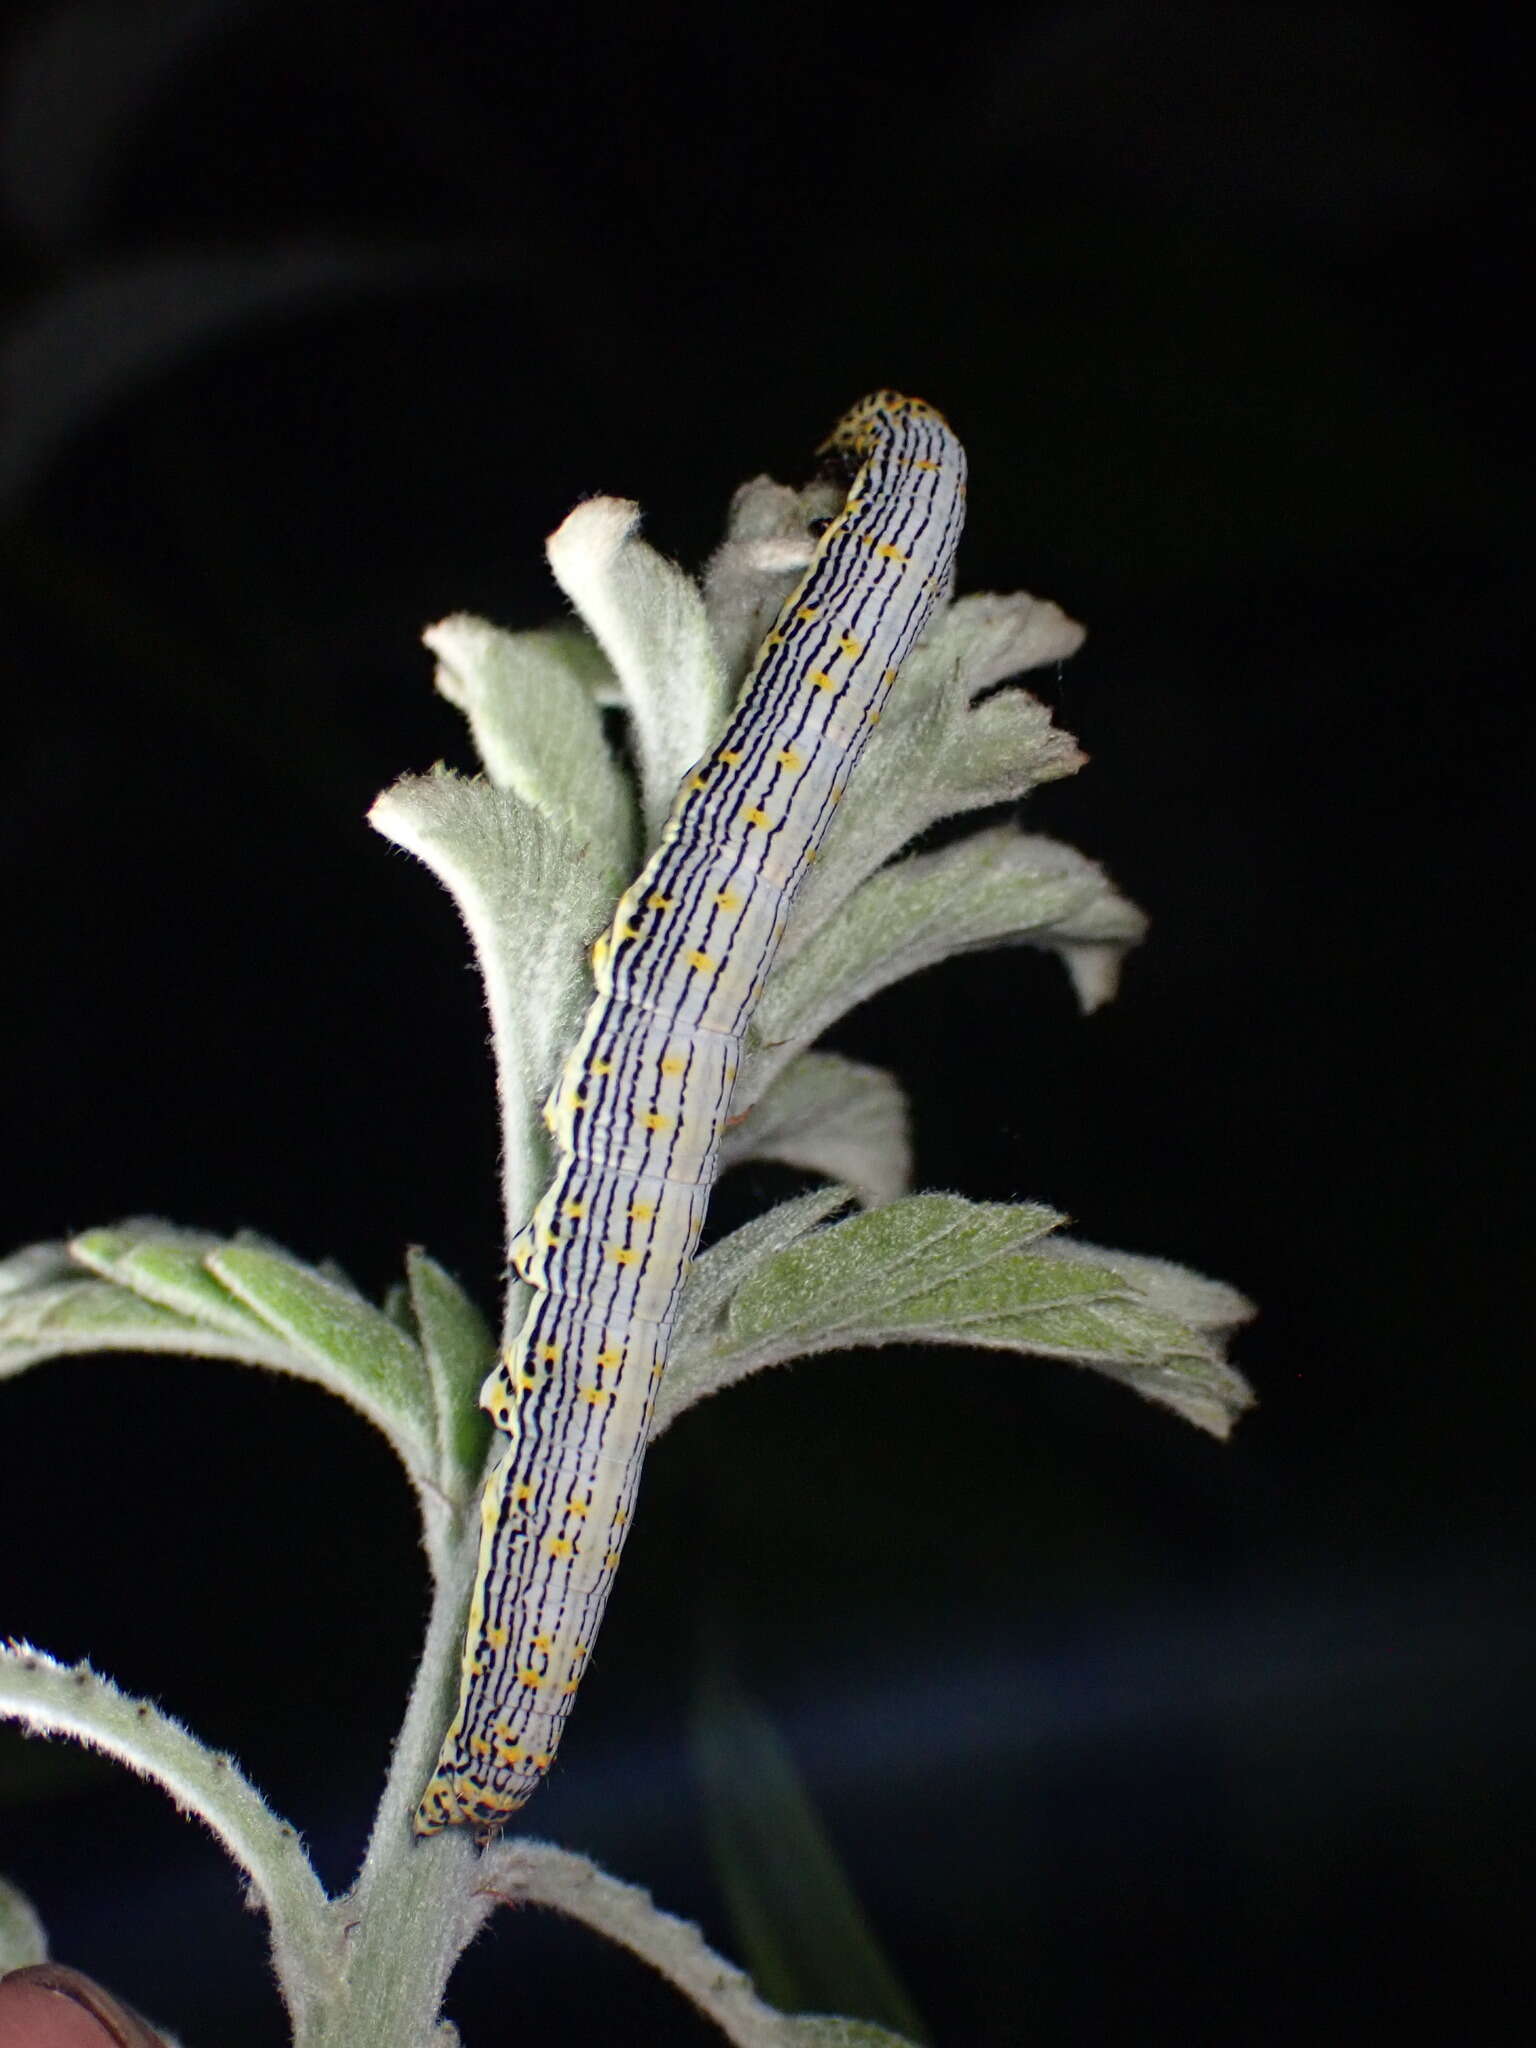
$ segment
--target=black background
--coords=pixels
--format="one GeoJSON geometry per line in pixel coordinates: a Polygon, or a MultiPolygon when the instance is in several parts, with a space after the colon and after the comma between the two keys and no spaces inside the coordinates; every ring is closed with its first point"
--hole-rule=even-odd
{"type": "MultiPolygon", "coordinates": [[[[491,1304],[499,1266],[492,1089],[476,982],[448,899],[362,822],[396,773],[472,758],[416,636],[451,609],[530,626],[558,611],[541,538],[583,493],[636,496],[659,546],[702,562],[735,482],[761,468],[794,480],[832,417],[878,382],[922,392],[955,421],[973,465],[962,588],[1032,588],[1090,625],[1086,650],[1036,681],[1093,762],[1025,814],[1104,862],[1155,921],[1112,1009],[1081,1021],[1053,962],[1021,951],[949,964],[850,1018],[834,1043],[897,1068],[913,1090],[923,1184],[1056,1204],[1093,1240],[1171,1256],[1239,1283],[1263,1309],[1236,1353],[1262,1400],[1225,1449],[1089,1374],[965,1351],[820,1360],[694,1411],[657,1453],[599,1659],[534,1829],[591,1852],[736,1947],[709,1862],[685,1733],[706,1636],[775,1718],[936,2044],[1338,2039],[1388,2027],[1504,2043],[1533,1763],[1521,1613],[1529,1323],[1519,1282],[1523,800],[1524,326],[1513,311],[1530,195],[1514,35],[1492,8],[952,5],[919,23],[856,9],[336,4],[221,4],[133,11],[32,8],[12,35],[0,182],[7,210],[3,1098],[5,1245],[142,1213],[265,1232],[381,1291],[419,1240],[491,1304]]],[[[0,1629],[95,1663],[237,1753],[340,1886],[352,1871],[413,1659],[426,1596],[406,1491],[380,1439],[317,1390],[195,1362],[117,1358],[50,1365],[0,1389],[0,1629]]],[[[234,1874],[162,1797],[103,1764],[3,1737],[0,1863],[39,1903],[56,1947],[195,2043],[275,2044],[283,2027],[234,1874]]],[[[503,1916],[463,1967],[452,2004],[468,2038],[703,2043],[711,2032],[630,1959],[551,1919],[503,1916]]],[[[731,1194],[735,1215],[779,1190],[766,1175],[731,1194]]]]}

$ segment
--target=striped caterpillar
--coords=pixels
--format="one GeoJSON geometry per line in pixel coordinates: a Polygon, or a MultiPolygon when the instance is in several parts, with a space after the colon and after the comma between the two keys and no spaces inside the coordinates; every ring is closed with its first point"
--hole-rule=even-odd
{"type": "Polygon", "coordinates": [[[924,402],[881,390],[842,418],[822,449],[853,475],[844,505],[820,535],[810,565],[767,636],[720,743],[685,779],[657,847],[592,953],[596,996],[544,1114],[560,1156],[552,1184],[511,1246],[512,1266],[535,1291],[523,1328],[483,1386],[481,1403],[511,1440],[484,1487],[480,1554],[455,1715],[414,1820],[419,1834],[462,1823],[492,1832],[526,1801],[549,1769],[607,1601],[629,1522],[673,1316],[701,1229],[747,1024],[780,940],[795,889],[822,842],[880,706],[938,599],[948,591],[963,514],[965,454],[942,417],[924,402]]]}

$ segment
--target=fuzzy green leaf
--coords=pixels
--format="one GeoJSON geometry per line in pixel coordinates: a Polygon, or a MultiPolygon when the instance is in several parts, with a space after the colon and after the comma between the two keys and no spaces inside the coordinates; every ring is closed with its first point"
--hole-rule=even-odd
{"type": "Polygon", "coordinates": [[[763,1367],[815,1352],[897,1342],[959,1344],[1032,1353],[1091,1366],[1222,1437],[1253,1397],[1245,1382],[1225,1361],[1222,1339],[1248,1309],[1236,1293],[1157,1261],[1139,1261],[1044,1238],[1060,1219],[1044,1208],[970,1204],[954,1196],[927,1194],[832,1225],[758,1265],[731,1300],[725,1335],[714,1338],[708,1361],[692,1369],[713,1391],[763,1367]],[[1185,1304],[1184,1316],[1169,1311],[1173,1301],[1185,1304]]]}
{"type": "Polygon", "coordinates": [[[126,1223],[83,1233],[70,1242],[70,1253],[82,1266],[189,1320],[234,1336],[270,1341],[272,1327],[228,1291],[207,1267],[207,1258],[227,1242],[214,1234],[182,1229],[158,1219],[134,1219],[126,1223]]]}
{"type": "Polygon", "coordinates": [[[848,796],[793,904],[782,957],[791,958],[823,927],[853,891],[933,822],[995,803],[1017,800],[1038,784],[1076,772],[1085,759],[1072,737],[1054,727],[1047,709],[1022,689],[1010,689],[977,706],[971,699],[1002,676],[1069,656],[1081,642],[1082,630],[1055,607],[1022,593],[1009,597],[969,596],[939,611],[906,662],[864,750],[848,796]]]}
{"type": "Polygon", "coordinates": [[[550,1175],[547,1136],[538,1113],[591,995],[587,949],[608,923],[625,876],[594,857],[591,848],[510,791],[440,771],[428,777],[403,779],[377,799],[368,816],[377,830],[424,861],[450,891],[469,930],[483,978],[491,1021],[503,1131],[503,1200],[509,1232],[525,1222],[550,1175]]]}
{"type": "Polygon", "coordinates": [[[732,694],[740,689],[770,627],[814,554],[813,524],[837,514],[843,495],[833,481],[822,479],[797,489],[760,476],[739,488],[732,501],[725,540],[705,570],[704,598],[712,632],[732,694]]]}
{"type": "Polygon", "coordinates": [[[225,1359],[291,1371],[305,1369],[290,1347],[259,1325],[239,1334],[164,1307],[109,1280],[88,1277],[68,1261],[64,1246],[29,1248],[26,1258],[43,1251],[60,1256],[47,1259],[47,1270],[68,1275],[0,1291],[0,1378],[56,1357],[111,1351],[157,1352],[225,1359]]]}
{"type": "Polygon", "coordinates": [[[721,1388],[715,1358],[727,1302],[753,1272],[814,1230],[852,1198],[848,1189],[834,1185],[782,1203],[736,1230],[695,1259],[685,1282],[670,1355],[657,1400],[650,1433],[653,1441],[687,1408],[721,1388]]]}
{"type": "Polygon", "coordinates": [[[413,1473],[431,1469],[426,1447],[432,1440],[432,1416],[426,1369],[420,1349],[383,1313],[296,1260],[249,1246],[227,1245],[208,1254],[207,1265],[214,1277],[310,1363],[312,1376],[347,1399],[386,1431],[413,1473]]]}
{"type": "Polygon", "coordinates": [[[69,1737],[112,1757],[167,1790],[182,1811],[196,1814],[249,1877],[272,1925],[274,1962],[292,2011],[298,2014],[320,1984],[334,1984],[337,1976],[323,1890],[306,1859],[295,1830],[274,1813],[228,1755],[209,1749],[151,1701],[127,1696],[84,1663],[69,1668],[25,1643],[0,1644],[0,1715],[36,1733],[69,1737]]]}
{"type": "Polygon", "coordinates": [[[1118,893],[1098,865],[1055,841],[1020,834],[1010,825],[977,832],[936,851],[907,858],[867,879],[817,933],[771,975],[753,1022],[754,1054],[737,1100],[751,1102],[755,1089],[840,1016],[878,991],[953,954],[989,945],[1030,943],[1070,956],[1076,945],[1087,944],[1096,952],[1096,978],[1102,982],[1104,952],[1122,952],[1144,936],[1146,917],[1118,893]]]}
{"type": "Polygon", "coordinates": [[[546,543],[550,568],[612,665],[632,722],[648,836],[654,843],[686,771],[705,753],[728,713],[730,694],[699,589],[687,575],[638,538],[639,508],[626,500],[598,496],[577,506],[546,543]]]}
{"type": "Polygon", "coordinates": [[[495,1347],[491,1332],[477,1306],[444,1269],[419,1248],[407,1251],[410,1299],[433,1396],[443,1483],[457,1492],[472,1488],[482,1465],[490,1424],[478,1405],[479,1388],[495,1360],[495,1347]]]}
{"type": "Polygon", "coordinates": [[[912,1159],[907,1100],[899,1082],[885,1070],[831,1053],[811,1051],[790,1059],[759,1097],[752,1100],[750,1075],[736,1099],[747,1112],[726,1131],[721,1150],[722,1170],[755,1159],[772,1160],[848,1184],[868,1208],[893,1200],[910,1186],[912,1159]]]}
{"type": "Polygon", "coordinates": [[[510,791],[582,842],[590,841],[597,866],[620,874],[633,865],[636,853],[635,806],[631,785],[607,746],[593,686],[594,665],[608,666],[587,636],[566,627],[512,633],[462,613],[426,630],[423,641],[439,657],[435,683],[440,693],[464,712],[491,782],[510,791]]]}
{"type": "Polygon", "coordinates": [[[1049,1208],[976,1204],[943,1194],[920,1194],[836,1225],[783,1253],[752,1275],[735,1297],[730,1310],[730,1334],[738,1344],[755,1346],[770,1338],[777,1344],[826,1348],[846,1340],[839,1333],[906,1329],[905,1305],[920,1304],[935,1288],[972,1276],[977,1286],[986,1286],[995,1263],[1055,1227],[1062,1219],[1049,1208]]]}
{"type": "Polygon", "coordinates": [[[0,1975],[46,1961],[48,1949],[45,1929],[30,1901],[16,1886],[0,1875],[0,1975]]]}

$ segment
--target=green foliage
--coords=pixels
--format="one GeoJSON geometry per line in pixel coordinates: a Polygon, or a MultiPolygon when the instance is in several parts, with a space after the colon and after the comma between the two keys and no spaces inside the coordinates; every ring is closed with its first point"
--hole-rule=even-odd
{"type": "MultiPolygon", "coordinates": [[[[699,1760],[724,1879],[760,1988],[712,1954],[696,1931],[569,1852],[515,1838],[479,1854],[460,1831],[413,1843],[408,1819],[433,1762],[453,1689],[476,1545],[487,1430],[476,1396],[496,1353],[492,1330],[450,1276],[419,1248],[382,1306],[369,1302],[332,1263],[309,1264],[251,1233],[229,1239],[139,1218],[0,1261],[0,1378],[65,1354],[175,1351],[309,1378],[356,1408],[389,1438],[415,1489],[434,1585],[424,1647],[363,1870],[345,1897],[327,1901],[295,1837],[233,1765],[151,1704],[21,1646],[0,1655],[0,1710],[37,1732],[70,1736],[151,1777],[211,1828],[247,1873],[271,1923],[275,1967],[300,2048],[449,2048],[440,2001],[456,1959],[498,1900],[536,1900],[568,1913],[648,1959],[744,2048],[896,2048],[918,2028],[779,1738],[741,1699],[716,1691],[699,1725],[699,1760]],[[787,2013],[764,2001],[764,1988],[787,2006],[843,2002],[868,2019],[787,2013]]],[[[742,1063],[724,1163],[770,1159],[835,1180],[744,1225],[694,1262],[653,1428],[747,1375],[794,1357],[883,1343],[966,1345],[1088,1364],[1220,1436],[1252,1397],[1224,1356],[1224,1338],[1252,1311],[1235,1291],[1175,1266],[1065,1239],[1053,1209],[911,1193],[906,1101],[894,1076],[810,1046],[827,1024],[876,990],[967,947],[1028,942],[1060,954],[1085,1009],[1107,998],[1146,921],[1093,863],[1071,849],[996,824],[933,852],[897,857],[934,820],[1014,799],[1081,764],[1076,745],[1011,677],[1074,652],[1082,632],[1053,605],[1022,595],[965,597],[942,608],[910,659],[792,916],[742,1063]]],[[[676,782],[718,732],[757,642],[809,555],[808,523],[829,510],[826,483],[798,492],[760,480],[736,496],[729,533],[701,589],[643,542],[634,506],[602,498],[577,509],[550,542],[551,566],[581,621],[519,634],[460,616],[431,629],[441,692],[464,713],[487,772],[473,780],[441,770],[397,782],[372,808],[372,824],[431,868],[458,904],[485,982],[503,1127],[503,1196],[509,1230],[522,1223],[547,1180],[550,1152],[539,1109],[591,996],[586,952],[666,811],[676,782]],[[602,714],[616,704],[628,713],[638,788],[609,748],[602,714]]],[[[0,1886],[0,1958],[34,1956],[43,1937],[19,1896],[0,1886]]],[[[503,1332],[522,1318],[516,1282],[501,1307],[503,1332]]]]}

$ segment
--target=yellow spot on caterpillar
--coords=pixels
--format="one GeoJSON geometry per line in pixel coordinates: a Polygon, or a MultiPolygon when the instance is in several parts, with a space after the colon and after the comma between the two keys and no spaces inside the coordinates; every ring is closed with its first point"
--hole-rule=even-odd
{"type": "Polygon", "coordinates": [[[560,1688],[562,1695],[569,1696],[574,1694],[579,1688],[580,1680],[568,1680],[563,1682],[560,1688]]]}
{"type": "Polygon", "coordinates": [[[566,1503],[567,1512],[580,1518],[585,1518],[589,1511],[589,1504],[572,1496],[566,1503]]]}
{"type": "Polygon", "coordinates": [[[521,1764],[525,1753],[520,1746],[507,1742],[497,1744],[496,1756],[498,1761],[505,1765],[516,1766],[521,1764]]]}
{"type": "Polygon", "coordinates": [[[525,1390],[536,1387],[539,1383],[539,1376],[535,1373],[527,1371],[519,1371],[515,1378],[516,1386],[525,1390]]]}
{"type": "Polygon", "coordinates": [[[863,644],[854,635],[845,632],[840,638],[839,643],[840,648],[844,655],[851,659],[856,658],[862,651],[863,644]]]}
{"type": "Polygon", "coordinates": [[[625,920],[618,928],[620,937],[628,939],[638,939],[641,935],[640,928],[630,920],[625,920]]]}
{"type": "Polygon", "coordinates": [[[775,647],[783,644],[785,636],[781,630],[773,629],[765,637],[764,646],[775,647]]]}
{"type": "Polygon", "coordinates": [[[552,1753],[536,1753],[531,1761],[534,1769],[541,1772],[547,1771],[552,1761],[552,1753]]]}
{"type": "Polygon", "coordinates": [[[471,1737],[468,1746],[472,1755],[479,1756],[487,1756],[490,1752],[490,1744],[486,1738],[477,1735],[471,1737]]]}
{"type": "Polygon", "coordinates": [[[803,765],[802,758],[794,748],[783,748],[776,754],[775,759],[782,766],[791,771],[798,771],[803,765]]]}
{"type": "Polygon", "coordinates": [[[545,1342],[539,1346],[537,1356],[542,1360],[549,1362],[557,1362],[560,1356],[560,1346],[551,1342],[545,1342]]]}
{"type": "Polygon", "coordinates": [[[834,785],[830,793],[830,801],[834,804],[840,803],[844,797],[846,785],[840,783],[834,785]]]}
{"type": "Polygon", "coordinates": [[[611,1549],[604,1556],[604,1568],[608,1570],[615,1569],[619,1561],[621,1553],[618,1549],[611,1549]]]}
{"type": "Polygon", "coordinates": [[[593,1362],[600,1368],[615,1367],[623,1363],[623,1353],[619,1348],[610,1346],[597,1354],[593,1362]]]}
{"type": "Polygon", "coordinates": [[[931,472],[937,471],[939,467],[938,463],[930,459],[922,458],[913,461],[912,466],[920,471],[931,472]]]}
{"type": "MultiPolygon", "coordinates": [[[[540,1634],[531,1639],[531,1647],[544,1652],[548,1652],[552,1646],[552,1638],[547,1634],[540,1634]]],[[[504,1733],[510,1732],[504,1728],[498,1731],[504,1733]]]]}
{"type": "Polygon", "coordinates": [[[529,1689],[536,1690],[541,1689],[544,1683],[543,1676],[527,1666],[521,1666],[518,1672],[518,1680],[520,1684],[529,1689]]]}
{"type": "Polygon", "coordinates": [[[595,972],[606,962],[610,945],[609,935],[605,933],[594,942],[590,950],[590,961],[595,972]]]}
{"type": "Polygon", "coordinates": [[[670,1128],[670,1119],[653,1110],[642,1115],[640,1121],[645,1129],[654,1132],[659,1132],[670,1128]]]}
{"type": "Polygon", "coordinates": [[[654,1205],[642,1202],[636,1202],[631,1205],[628,1211],[629,1219],[639,1222],[648,1222],[653,1220],[656,1212],[654,1205]]]}
{"type": "Polygon", "coordinates": [[[663,912],[672,907],[674,899],[660,894],[653,894],[648,900],[648,908],[658,912],[663,912]]]}
{"type": "Polygon", "coordinates": [[[505,1626],[500,1624],[495,1624],[487,1629],[485,1639],[492,1648],[498,1650],[505,1648],[509,1640],[509,1632],[505,1626]]]}
{"type": "Polygon", "coordinates": [[[673,1076],[686,1072],[686,1062],[675,1056],[667,1056],[660,1061],[660,1071],[665,1075],[673,1076]]]}
{"type": "Polygon", "coordinates": [[[588,1388],[581,1390],[581,1398],[588,1405],[596,1407],[606,1405],[610,1402],[612,1396],[609,1390],[588,1388]]]}
{"type": "Polygon", "coordinates": [[[883,670],[882,681],[888,687],[897,679],[898,670],[892,666],[883,670]]]}
{"type": "Polygon", "coordinates": [[[743,757],[741,751],[736,749],[721,749],[716,758],[723,764],[730,766],[738,765],[743,757]]]}
{"type": "Polygon", "coordinates": [[[768,815],[759,807],[752,807],[743,811],[741,815],[741,822],[762,829],[768,828],[772,822],[768,815]]]}
{"type": "Polygon", "coordinates": [[[584,1202],[577,1200],[572,1200],[565,1203],[563,1212],[567,1218],[574,1220],[581,1220],[586,1215],[586,1206],[584,1202]]]}
{"type": "Polygon", "coordinates": [[[591,1072],[594,1076],[601,1077],[611,1075],[613,1071],[613,1065],[611,1061],[602,1058],[593,1060],[591,1067],[591,1072]]]}
{"type": "Polygon", "coordinates": [[[696,950],[689,952],[686,956],[687,964],[698,972],[707,973],[714,973],[717,964],[706,954],[701,951],[696,950]]]}
{"type": "Polygon", "coordinates": [[[514,1500],[519,1504],[525,1504],[531,1500],[533,1492],[532,1484],[526,1482],[521,1482],[514,1489],[514,1500]]]}
{"type": "Polygon", "coordinates": [[[734,912],[740,908],[742,900],[735,892],[727,888],[717,893],[714,899],[716,906],[728,912],[734,912]]]}
{"type": "Polygon", "coordinates": [[[566,1098],[566,1107],[571,1110],[586,1106],[586,1095],[582,1090],[578,1089],[569,1092],[566,1098]]]}
{"type": "Polygon", "coordinates": [[[830,690],[836,687],[832,678],[823,670],[814,669],[809,672],[808,680],[815,687],[822,690],[830,690]]]}
{"type": "Polygon", "coordinates": [[[687,787],[692,790],[703,791],[707,786],[705,775],[701,773],[695,773],[689,777],[687,787]]]}
{"type": "Polygon", "coordinates": [[[871,708],[866,714],[867,721],[871,724],[878,723],[880,719],[880,713],[878,708],[871,708]]]}
{"type": "Polygon", "coordinates": [[[879,558],[904,563],[910,559],[906,553],[890,543],[882,543],[874,550],[879,558]]]}
{"type": "Polygon", "coordinates": [[[813,621],[818,617],[821,607],[816,605],[798,607],[796,617],[807,622],[813,621]]]}
{"type": "Polygon", "coordinates": [[[607,1249],[610,1260],[622,1266],[628,1266],[636,1262],[638,1255],[634,1250],[624,1246],[610,1245],[607,1249]]]}
{"type": "Polygon", "coordinates": [[[568,1538],[554,1536],[546,1536],[544,1543],[546,1554],[557,1557],[566,1557],[572,1554],[572,1545],[568,1538]]]}

